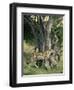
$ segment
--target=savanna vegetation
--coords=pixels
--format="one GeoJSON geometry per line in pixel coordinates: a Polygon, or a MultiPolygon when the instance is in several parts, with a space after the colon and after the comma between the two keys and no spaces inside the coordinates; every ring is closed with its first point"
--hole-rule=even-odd
{"type": "Polygon", "coordinates": [[[23,44],[23,74],[26,75],[44,74],[61,73],[63,73],[63,16],[59,15],[23,15],[23,32],[24,30],[23,35],[24,35],[23,44]]]}

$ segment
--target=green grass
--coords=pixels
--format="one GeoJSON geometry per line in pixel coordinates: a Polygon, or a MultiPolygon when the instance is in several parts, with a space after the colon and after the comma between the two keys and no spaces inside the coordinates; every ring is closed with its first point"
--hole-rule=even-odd
{"type": "Polygon", "coordinates": [[[26,64],[24,67],[24,73],[25,75],[29,75],[42,74],[47,74],[58,73],[62,73],[63,71],[63,65],[62,61],[60,61],[57,66],[58,67],[52,68],[48,67],[48,69],[47,69],[44,67],[37,68],[32,65],[34,64],[26,64]]]}
{"type": "Polygon", "coordinates": [[[57,67],[53,68],[49,67],[47,67],[47,69],[43,66],[39,68],[37,68],[33,65],[35,64],[30,62],[31,60],[31,54],[33,50],[34,46],[32,44],[32,46],[29,44],[25,43],[23,44],[24,48],[24,53],[23,64],[24,62],[23,66],[24,64],[23,69],[23,74],[26,75],[32,75],[45,74],[51,74],[55,73],[53,74],[58,73],[63,73],[63,59],[61,55],[61,60],[58,62],[57,67]]]}

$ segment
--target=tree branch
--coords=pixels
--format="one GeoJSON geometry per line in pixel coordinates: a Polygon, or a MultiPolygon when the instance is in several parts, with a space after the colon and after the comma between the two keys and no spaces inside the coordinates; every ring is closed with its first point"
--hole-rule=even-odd
{"type": "Polygon", "coordinates": [[[49,19],[47,23],[47,30],[51,32],[52,24],[53,26],[53,21],[52,16],[49,16],[49,19]]]}

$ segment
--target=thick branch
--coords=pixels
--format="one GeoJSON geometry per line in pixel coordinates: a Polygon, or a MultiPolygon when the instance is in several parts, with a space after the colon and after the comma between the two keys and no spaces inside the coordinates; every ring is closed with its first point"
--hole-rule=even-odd
{"type": "Polygon", "coordinates": [[[47,29],[50,33],[51,32],[52,24],[53,26],[53,21],[52,16],[49,16],[49,19],[47,23],[47,29]]]}

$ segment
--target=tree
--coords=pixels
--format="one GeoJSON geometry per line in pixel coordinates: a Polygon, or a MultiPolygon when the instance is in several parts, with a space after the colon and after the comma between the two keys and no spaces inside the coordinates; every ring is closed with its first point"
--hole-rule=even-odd
{"type": "Polygon", "coordinates": [[[55,15],[45,16],[44,14],[43,16],[39,15],[24,15],[24,26],[26,27],[26,31],[24,27],[24,31],[26,32],[26,35],[24,35],[26,39],[30,39],[33,40],[34,44],[35,42],[35,48],[36,46],[39,50],[39,52],[43,52],[48,50],[52,48],[53,49],[56,51],[57,51],[61,48],[63,44],[62,45],[63,41],[63,21],[62,23],[63,19],[63,16],[55,15]]]}

